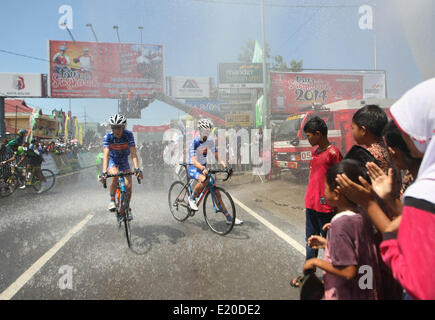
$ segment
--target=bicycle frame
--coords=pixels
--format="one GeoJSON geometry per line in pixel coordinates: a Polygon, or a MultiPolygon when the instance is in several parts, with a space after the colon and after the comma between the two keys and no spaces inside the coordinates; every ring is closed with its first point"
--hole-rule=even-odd
{"type": "MultiPolygon", "coordinates": [[[[116,193],[116,195],[118,202],[119,206],[118,211],[119,209],[119,214],[121,215],[124,213],[121,205],[121,201],[120,196],[121,196],[121,192],[123,192],[127,193],[127,191],[125,183],[125,178],[122,176],[118,178],[116,193]]],[[[121,171],[120,173],[122,173],[121,171]]]]}
{"type": "MultiPolygon", "coordinates": [[[[199,196],[198,198],[197,196],[196,203],[198,208],[204,198],[207,194],[209,192],[211,192],[212,196],[212,200],[214,211],[216,212],[215,197],[216,193],[214,189],[214,185],[211,181],[211,173],[209,173],[206,180],[208,181],[207,185],[204,188],[199,196]]],[[[193,193],[191,181],[194,180],[189,177],[188,176],[188,181],[186,184],[187,188],[188,186],[189,196],[193,193]]]]}

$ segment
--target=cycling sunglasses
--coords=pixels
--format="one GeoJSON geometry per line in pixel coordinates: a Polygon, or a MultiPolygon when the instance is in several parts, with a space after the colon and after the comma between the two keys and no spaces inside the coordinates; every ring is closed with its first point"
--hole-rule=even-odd
{"type": "Polygon", "coordinates": [[[120,125],[121,126],[111,126],[112,130],[123,129],[124,129],[124,126],[120,125]]]}
{"type": "Polygon", "coordinates": [[[211,129],[200,129],[199,131],[200,135],[204,135],[209,136],[211,133],[211,129]]]}

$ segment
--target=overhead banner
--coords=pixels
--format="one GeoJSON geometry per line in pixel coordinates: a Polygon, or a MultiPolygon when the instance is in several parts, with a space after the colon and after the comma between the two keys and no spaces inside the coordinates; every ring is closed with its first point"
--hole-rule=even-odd
{"type": "Polygon", "coordinates": [[[153,92],[164,92],[164,50],[163,45],[115,43],[78,42],[62,41],[49,41],[50,77],[50,95],[54,98],[119,98],[121,94],[126,94],[131,90],[135,96],[142,98],[150,97],[153,92]]]}
{"type": "Polygon", "coordinates": [[[298,112],[299,108],[317,103],[326,104],[342,100],[373,98],[386,99],[385,80],[385,72],[360,72],[341,74],[309,73],[294,73],[272,72],[270,73],[271,89],[270,87],[271,106],[271,113],[284,113],[289,114],[298,112]]]}
{"type": "Polygon", "coordinates": [[[263,88],[263,76],[262,63],[218,63],[219,88],[263,88]]]}
{"type": "Polygon", "coordinates": [[[0,73],[0,96],[13,97],[33,97],[38,98],[47,96],[46,85],[46,75],[38,74],[7,73],[0,73]]]}
{"type": "Polygon", "coordinates": [[[211,78],[201,77],[169,77],[169,88],[170,96],[174,98],[182,98],[180,99],[189,98],[210,98],[211,78]]]}
{"type": "Polygon", "coordinates": [[[151,126],[135,125],[133,127],[133,132],[165,132],[165,131],[170,129],[171,128],[170,125],[151,126]]]}

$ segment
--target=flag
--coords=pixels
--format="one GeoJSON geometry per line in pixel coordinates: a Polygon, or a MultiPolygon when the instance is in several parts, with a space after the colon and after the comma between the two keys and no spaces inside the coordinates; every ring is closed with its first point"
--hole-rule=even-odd
{"type": "Polygon", "coordinates": [[[80,124],[79,137],[79,144],[82,145],[83,143],[83,131],[82,124],[80,124]]]}
{"type": "Polygon", "coordinates": [[[75,129],[74,139],[78,140],[79,138],[79,131],[78,120],[76,117],[74,125],[75,129]]]}
{"type": "Polygon", "coordinates": [[[265,113],[264,106],[264,95],[263,95],[257,100],[256,105],[256,126],[257,128],[262,127],[264,130],[264,117],[265,113]]]}
{"type": "Polygon", "coordinates": [[[68,114],[65,120],[65,124],[64,139],[65,143],[67,142],[68,138],[68,129],[69,117],[68,114]]]}
{"type": "Polygon", "coordinates": [[[254,52],[252,60],[252,63],[262,63],[263,61],[263,57],[262,48],[258,41],[256,39],[255,41],[255,45],[254,52]]]}

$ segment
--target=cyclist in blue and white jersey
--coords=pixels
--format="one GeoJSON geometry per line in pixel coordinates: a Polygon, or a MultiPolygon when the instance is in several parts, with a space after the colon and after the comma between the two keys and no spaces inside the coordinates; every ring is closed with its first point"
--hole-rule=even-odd
{"type": "MultiPolygon", "coordinates": [[[[208,138],[213,127],[212,123],[207,119],[202,119],[198,121],[199,135],[193,139],[189,146],[189,159],[188,176],[192,179],[194,179],[198,182],[195,187],[189,200],[189,204],[192,210],[197,211],[196,198],[202,191],[207,184],[205,182],[209,170],[206,166],[207,162],[207,154],[209,149],[214,153],[216,158],[219,156],[213,140],[208,138]]],[[[222,202],[223,207],[223,212],[226,217],[228,222],[232,222],[232,218],[222,202]]],[[[220,164],[228,171],[232,171],[232,169],[227,167],[225,161],[220,161],[220,164]]],[[[239,225],[244,222],[236,218],[235,224],[239,225]]],[[[212,183],[215,183],[212,177],[210,177],[212,183]]],[[[220,197],[219,190],[217,192],[219,199],[220,197]]]]}
{"type": "MultiPolygon", "coordinates": [[[[105,134],[104,141],[104,154],[102,172],[102,182],[106,182],[107,174],[118,174],[120,170],[125,173],[130,171],[130,166],[128,160],[130,153],[135,168],[134,171],[136,177],[143,178],[139,165],[133,133],[130,131],[125,129],[127,122],[127,120],[124,116],[117,114],[110,117],[109,122],[113,132],[105,134]]],[[[109,185],[110,201],[108,208],[109,211],[113,211],[116,209],[115,200],[115,194],[119,177],[113,177],[109,185]]],[[[129,200],[131,200],[132,190],[132,176],[126,176],[125,179],[126,188],[129,196],[129,200]]]]}

